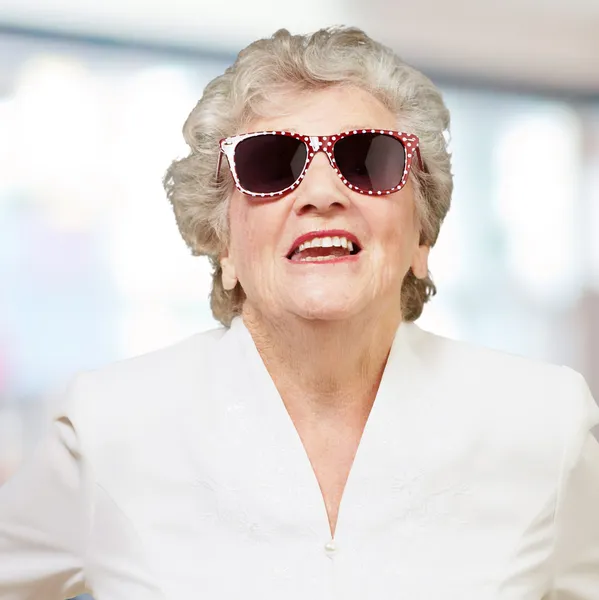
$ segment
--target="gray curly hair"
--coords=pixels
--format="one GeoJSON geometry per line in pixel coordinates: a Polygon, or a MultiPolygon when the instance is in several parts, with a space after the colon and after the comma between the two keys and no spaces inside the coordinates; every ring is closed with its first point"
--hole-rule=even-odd
{"type": "MultiPolygon", "coordinates": [[[[273,99],[294,92],[321,90],[332,86],[351,85],[367,90],[398,117],[398,129],[416,134],[420,139],[424,170],[413,166],[412,179],[420,228],[420,243],[432,247],[436,243],[441,225],[449,209],[453,187],[450,156],[447,147],[450,117],[439,91],[427,77],[404,62],[387,47],[373,40],[358,28],[333,27],[322,29],[310,35],[292,35],[285,29],[278,30],[272,37],[256,41],[240,52],[234,64],[207,85],[201,98],[186,120],[183,129],[184,138],[190,149],[188,156],[172,162],[165,175],[163,182],[167,196],[172,205],[180,233],[194,255],[208,256],[213,268],[211,307],[214,317],[227,327],[233,318],[241,312],[246,295],[240,284],[230,291],[223,289],[219,258],[228,246],[228,209],[233,183],[225,160],[218,180],[216,176],[220,139],[237,133],[254,118],[268,115],[273,99]]],[[[402,317],[407,321],[414,321],[421,315],[424,305],[437,291],[430,274],[419,280],[410,269],[403,280],[401,296],[402,317]]]]}

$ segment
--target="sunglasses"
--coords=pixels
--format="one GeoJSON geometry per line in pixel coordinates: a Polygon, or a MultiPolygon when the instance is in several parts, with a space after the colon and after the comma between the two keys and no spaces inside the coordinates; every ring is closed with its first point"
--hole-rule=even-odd
{"type": "Polygon", "coordinates": [[[370,195],[390,194],[399,191],[407,181],[414,155],[418,156],[419,166],[423,169],[418,137],[407,133],[385,130],[361,129],[328,136],[309,136],[283,131],[271,131],[241,134],[221,140],[217,171],[219,176],[223,153],[226,157],[237,189],[244,194],[259,198],[281,196],[295,189],[302,181],[310,164],[317,152],[322,151],[326,154],[332,167],[345,185],[358,193],[370,195]]]}

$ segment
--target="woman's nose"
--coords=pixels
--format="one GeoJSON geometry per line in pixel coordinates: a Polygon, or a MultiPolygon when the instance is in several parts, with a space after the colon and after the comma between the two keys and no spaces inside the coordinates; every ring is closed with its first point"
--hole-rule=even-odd
{"type": "Polygon", "coordinates": [[[349,203],[348,193],[352,193],[341,182],[336,172],[331,165],[327,156],[324,152],[318,152],[312,160],[301,183],[296,189],[294,207],[298,214],[311,211],[318,212],[327,212],[332,209],[347,207],[349,203]]]}

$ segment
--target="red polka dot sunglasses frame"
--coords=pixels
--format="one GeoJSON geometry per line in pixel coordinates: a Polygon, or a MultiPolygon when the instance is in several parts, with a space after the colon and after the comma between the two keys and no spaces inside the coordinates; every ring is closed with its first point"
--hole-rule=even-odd
{"type": "Polygon", "coordinates": [[[401,190],[406,184],[415,154],[419,162],[419,167],[423,169],[418,137],[410,133],[377,129],[356,129],[328,136],[309,136],[287,131],[265,131],[241,134],[220,140],[220,150],[217,169],[217,178],[220,174],[222,155],[226,156],[236,187],[241,193],[257,198],[270,198],[283,196],[299,186],[317,152],[324,152],[341,181],[353,191],[367,195],[387,195],[401,190]]]}

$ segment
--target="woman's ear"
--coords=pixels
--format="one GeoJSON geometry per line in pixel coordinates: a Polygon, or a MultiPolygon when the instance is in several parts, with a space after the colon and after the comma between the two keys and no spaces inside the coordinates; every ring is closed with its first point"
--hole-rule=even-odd
{"type": "Polygon", "coordinates": [[[222,284],[224,289],[228,291],[234,289],[237,284],[238,280],[234,264],[231,258],[227,253],[221,257],[220,262],[222,273],[222,284]]]}
{"type": "Polygon", "coordinates": [[[420,279],[424,279],[428,274],[428,258],[430,251],[430,247],[425,245],[420,245],[416,251],[412,261],[411,267],[414,274],[416,278],[420,279]]]}

